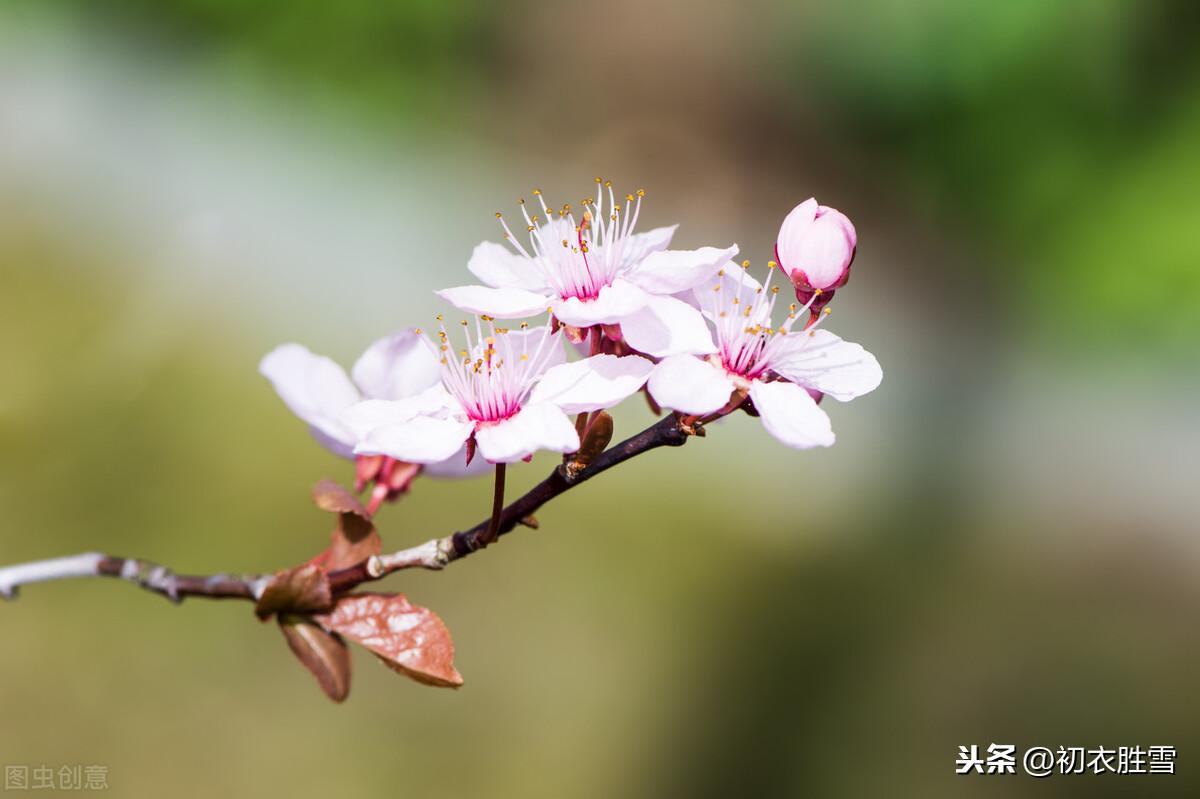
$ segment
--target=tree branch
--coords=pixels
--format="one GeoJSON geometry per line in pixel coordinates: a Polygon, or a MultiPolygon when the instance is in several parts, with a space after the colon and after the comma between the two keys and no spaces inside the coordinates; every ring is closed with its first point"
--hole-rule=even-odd
{"type": "MultiPolygon", "coordinates": [[[[372,557],[347,568],[328,573],[331,592],[338,595],[407,567],[440,570],[450,563],[486,547],[490,541],[509,532],[553,498],[636,455],[664,446],[681,447],[690,436],[698,433],[671,414],[632,437],[600,453],[589,463],[580,462],[578,454],[555,469],[550,475],[494,516],[484,520],[471,528],[400,551],[372,557]],[[491,525],[495,525],[494,539],[489,537],[491,525]]],[[[189,596],[217,599],[257,600],[273,575],[180,575],[153,562],[95,553],[83,554],[0,568],[0,596],[15,600],[20,586],[37,582],[84,577],[116,577],[178,602],[189,596]]]]}
{"type": "MultiPolygon", "coordinates": [[[[550,500],[601,473],[637,455],[664,446],[682,446],[694,432],[686,429],[673,413],[638,434],[602,452],[589,465],[568,461],[555,469],[550,475],[504,509],[500,514],[496,537],[506,534],[550,500]]],[[[329,578],[333,592],[345,592],[362,583],[379,579],[397,570],[408,568],[442,569],[449,564],[487,546],[490,517],[469,529],[398,552],[373,557],[345,569],[330,573],[329,578]]]]}
{"type": "Polygon", "coordinates": [[[232,598],[255,600],[270,578],[257,575],[234,576],[225,574],[205,576],[179,575],[164,567],[149,561],[125,558],[97,553],[85,553],[78,555],[41,561],[0,568],[0,595],[7,599],[16,599],[20,586],[38,582],[83,577],[115,577],[129,582],[179,603],[186,596],[199,596],[213,599],[232,598]]]}

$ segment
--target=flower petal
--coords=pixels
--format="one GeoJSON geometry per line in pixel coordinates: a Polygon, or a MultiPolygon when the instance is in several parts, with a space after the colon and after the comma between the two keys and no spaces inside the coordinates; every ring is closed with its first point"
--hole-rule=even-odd
{"type": "Polygon", "coordinates": [[[560,298],[553,303],[553,315],[563,323],[579,327],[586,327],[598,324],[613,324],[644,307],[649,298],[647,294],[635,285],[622,279],[615,279],[612,284],[601,288],[596,299],[582,300],[576,297],[560,298]]]}
{"type": "Polygon", "coordinates": [[[777,238],[776,253],[781,266],[794,280],[799,278],[814,288],[823,289],[835,288],[843,283],[856,245],[856,235],[853,225],[847,217],[835,209],[819,205],[813,197],[792,210],[784,220],[777,238]]]}
{"type": "Polygon", "coordinates": [[[381,454],[411,463],[435,463],[446,460],[459,451],[471,434],[474,424],[459,417],[440,418],[429,416],[416,416],[407,422],[379,427],[371,431],[355,448],[355,454],[381,454]]]}
{"type": "Polygon", "coordinates": [[[651,253],[625,273],[628,279],[649,293],[667,295],[693,288],[711,277],[737,254],[738,247],[733,245],[727,248],[704,247],[696,250],[667,250],[651,253]]]}
{"type": "Polygon", "coordinates": [[[551,303],[550,298],[542,294],[515,288],[491,288],[483,286],[460,286],[434,292],[440,297],[461,310],[478,315],[489,315],[499,318],[519,318],[543,313],[551,303]]]}
{"type": "Polygon", "coordinates": [[[700,311],[677,299],[666,296],[651,296],[644,308],[622,320],[621,327],[623,338],[634,350],[656,357],[665,357],[678,354],[708,354],[716,351],[710,331],[700,311]]]}
{"type": "Polygon", "coordinates": [[[435,463],[424,465],[423,474],[436,479],[456,479],[474,477],[491,472],[491,467],[484,458],[473,458],[468,465],[465,446],[448,459],[435,463]]]}
{"type": "Polygon", "coordinates": [[[362,355],[354,365],[351,373],[354,381],[366,398],[396,400],[416,394],[437,383],[439,378],[439,359],[432,343],[424,336],[412,330],[404,330],[382,338],[374,342],[362,355]]]}
{"type": "Polygon", "coordinates": [[[559,452],[575,452],[579,447],[578,435],[572,422],[562,410],[549,403],[527,405],[507,420],[479,426],[474,435],[481,455],[492,463],[508,463],[518,461],[541,449],[559,452]]]}
{"type": "Polygon", "coordinates": [[[568,414],[572,414],[612,407],[641,388],[654,366],[649,360],[636,356],[620,357],[608,354],[600,354],[578,361],[559,365],[547,371],[533,390],[528,401],[532,403],[550,402],[568,414]]]}
{"type": "Polygon", "coordinates": [[[343,410],[361,399],[359,392],[341,367],[330,359],[313,353],[301,345],[292,343],[279,346],[264,357],[260,363],[259,370],[272,384],[283,401],[294,414],[311,426],[319,441],[336,454],[347,456],[354,443],[353,433],[338,421],[338,417],[343,410]]]}
{"type": "Polygon", "coordinates": [[[768,383],[756,380],[751,384],[750,397],[765,427],[769,433],[786,445],[800,449],[831,446],[835,439],[828,416],[823,412],[805,389],[795,384],[781,381],[768,383]]]}
{"type": "Polygon", "coordinates": [[[672,238],[678,227],[677,224],[658,228],[642,233],[633,234],[629,236],[625,244],[626,260],[631,263],[640,260],[650,253],[666,249],[670,244],[672,238]]]}
{"type": "Polygon", "coordinates": [[[845,341],[829,331],[818,329],[813,331],[792,333],[783,341],[787,345],[782,355],[770,364],[773,370],[788,380],[805,387],[818,390],[840,401],[847,401],[872,391],[880,384],[882,377],[881,367],[873,355],[857,344],[845,341]]]}
{"type": "Polygon", "coordinates": [[[403,424],[420,415],[445,417],[461,409],[440,382],[419,394],[399,400],[370,399],[351,405],[339,415],[339,421],[355,434],[355,443],[366,439],[371,432],[385,426],[403,424]]]}
{"type": "Polygon", "coordinates": [[[722,408],[730,399],[735,385],[725,372],[707,361],[690,355],[676,355],[664,359],[655,368],[648,380],[647,387],[651,395],[660,406],[690,414],[707,414],[722,408]]]}
{"type": "Polygon", "coordinates": [[[529,259],[500,244],[485,241],[477,246],[470,257],[467,268],[486,285],[496,288],[515,288],[538,292],[546,289],[546,281],[535,264],[529,259]]]}

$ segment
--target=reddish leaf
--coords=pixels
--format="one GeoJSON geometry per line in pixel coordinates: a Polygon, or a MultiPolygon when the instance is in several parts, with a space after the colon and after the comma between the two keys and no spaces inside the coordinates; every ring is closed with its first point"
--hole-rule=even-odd
{"type": "Polygon", "coordinates": [[[586,431],[582,437],[580,448],[574,455],[569,457],[566,463],[566,469],[568,476],[573,478],[581,472],[608,447],[613,435],[614,429],[613,419],[607,412],[599,411],[588,425],[586,431]]]}
{"type": "Polygon", "coordinates": [[[327,576],[321,568],[313,564],[306,564],[295,568],[278,572],[266,586],[256,605],[256,613],[264,619],[273,613],[284,612],[312,612],[329,610],[333,605],[331,589],[327,576]]]}
{"type": "Polygon", "coordinates": [[[370,514],[350,492],[331,480],[322,480],[314,488],[313,495],[318,508],[339,514],[337,525],[331,536],[330,547],[309,562],[327,571],[332,571],[349,567],[382,551],[382,542],[371,520],[370,514]]]}
{"type": "Polygon", "coordinates": [[[371,522],[353,514],[344,513],[339,515],[339,522],[332,534],[330,546],[321,557],[321,566],[329,572],[351,566],[374,555],[380,554],[382,550],[382,540],[371,522]]]}
{"type": "Polygon", "coordinates": [[[316,678],[322,690],[334,702],[342,702],[348,695],[350,689],[351,665],[349,650],[340,636],[328,632],[307,618],[289,615],[279,615],[280,628],[291,650],[297,658],[316,678]]]}
{"type": "Polygon", "coordinates": [[[401,594],[363,593],[340,598],[332,613],[314,617],[325,627],[356,641],[376,654],[391,668],[419,682],[433,686],[456,687],[462,685],[463,679],[453,665],[454,647],[450,633],[438,616],[430,610],[412,604],[401,594]]]}
{"type": "Polygon", "coordinates": [[[323,479],[314,486],[313,497],[317,506],[323,510],[336,513],[354,513],[366,519],[370,519],[370,514],[357,498],[347,490],[333,480],[323,479]]]}

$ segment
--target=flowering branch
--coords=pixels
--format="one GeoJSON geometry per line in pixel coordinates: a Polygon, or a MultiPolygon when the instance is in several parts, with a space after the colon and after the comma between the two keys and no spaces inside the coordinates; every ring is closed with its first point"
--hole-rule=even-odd
{"type": "MultiPolygon", "coordinates": [[[[627,440],[597,455],[590,463],[580,463],[577,455],[554,470],[549,476],[499,512],[471,528],[397,552],[374,556],[329,574],[330,589],[336,594],[343,594],[360,585],[406,568],[442,569],[450,563],[487,546],[490,541],[513,530],[548,501],[596,475],[639,454],[663,446],[681,446],[690,436],[673,414],[627,440]],[[488,534],[494,521],[494,537],[488,534]]],[[[271,579],[271,575],[181,575],[153,562],[95,553],[84,554],[0,568],[0,596],[15,600],[19,586],[32,583],[83,577],[116,577],[178,602],[187,597],[257,600],[271,579]]]]}
{"type": "Polygon", "coordinates": [[[331,480],[314,487],[314,502],[337,519],[327,547],[305,563],[265,575],[182,576],[152,562],[91,553],[0,568],[0,596],[12,599],[25,583],[93,576],[117,577],[177,602],[188,596],[251,600],[259,620],[275,619],[289,648],[334,702],[349,695],[351,668],[347,640],[357,642],[393,669],[427,685],[460,687],[450,631],[436,614],[398,594],[354,590],[408,567],[437,570],[490,545],[520,524],[537,527],[533,514],[558,495],[641,453],[703,435],[706,424],[740,410],[760,419],[767,432],[789,447],[806,450],[835,443],[829,416],[817,405],[826,395],[841,403],[874,390],[883,375],[873,355],[822,328],[833,292],[845,285],[858,239],[847,217],[810,199],[796,207],[785,220],[762,284],[731,260],[738,247],[668,250],[674,226],[634,234],[642,192],[619,203],[610,183],[597,179],[597,197],[586,199],[579,219],[568,205],[553,210],[535,190],[543,216],[522,209],[530,247],[520,244],[502,219],[507,242],[516,250],[486,242],[476,247],[467,268],[485,284],[448,288],[437,294],[471,316],[452,337],[440,313],[434,340],[414,328],[375,341],[347,373],[339,365],[294,343],[275,348],[259,365],[283,400],[327,449],[354,462],[355,494],[370,489],[367,504],[331,480]],[[495,465],[492,512],[473,527],[386,555],[373,518],[379,507],[406,494],[419,476],[444,479],[482,472],[495,465]],[[506,465],[527,461],[539,450],[563,453],[563,462],[527,493],[505,506],[506,465]],[[607,410],[642,391],[655,414],[670,413],[638,434],[610,448],[614,423],[607,410]],[[780,324],[772,320],[781,287],[770,282],[779,273],[786,275],[788,313],[780,324]],[[547,313],[545,324],[504,322],[547,313]]]}
{"type": "MultiPolygon", "coordinates": [[[[499,513],[495,533],[496,538],[511,531],[552,499],[599,474],[642,453],[664,446],[680,447],[699,430],[687,430],[676,416],[670,415],[625,441],[600,453],[586,465],[573,458],[560,465],[547,477],[499,513]]],[[[442,569],[447,565],[487,546],[489,542],[489,529],[493,520],[489,518],[468,529],[400,551],[368,558],[348,568],[329,573],[331,589],[338,594],[366,582],[377,580],[393,572],[409,568],[442,569]]]]}

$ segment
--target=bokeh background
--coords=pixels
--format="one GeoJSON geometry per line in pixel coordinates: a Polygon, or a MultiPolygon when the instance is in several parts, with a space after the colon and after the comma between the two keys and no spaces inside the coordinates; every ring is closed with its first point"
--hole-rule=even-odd
{"type": "MultiPolygon", "coordinates": [[[[861,240],[852,283],[838,295],[829,327],[877,353],[886,378],[874,395],[830,409],[840,440],[832,450],[798,453],[780,448],[749,418],[734,419],[682,450],[655,452],[553,503],[530,530],[441,574],[397,574],[388,585],[439,611],[455,633],[464,690],[428,690],[388,672],[360,651],[351,699],[335,707],[245,604],[190,601],[179,608],[115,581],[35,585],[0,610],[0,763],[107,765],[113,795],[521,797],[1196,796],[1198,788],[1200,369],[1200,16],[1191,2],[745,2],[467,3],[459,1],[242,3],[235,0],[6,0],[0,21],[0,563],[99,549],[158,560],[188,572],[270,570],[308,558],[325,540],[330,520],[310,505],[308,488],[323,475],[350,481],[349,467],[316,446],[255,370],[268,348],[293,339],[349,364],[372,338],[442,311],[428,290],[465,281],[471,247],[497,235],[493,214],[539,186],[553,202],[579,201],[596,174],[647,192],[644,227],[680,222],[679,246],[736,243],[761,267],[784,213],[810,194],[852,216],[861,240]],[[1176,745],[1176,777],[954,777],[958,745],[1176,745]]],[[[426,483],[379,518],[388,545],[404,546],[481,519],[490,499],[486,482],[426,483]]],[[[652,418],[636,400],[618,414],[619,433],[633,433],[652,418]]],[[[554,462],[513,470],[516,489],[534,483],[554,462]]]]}

